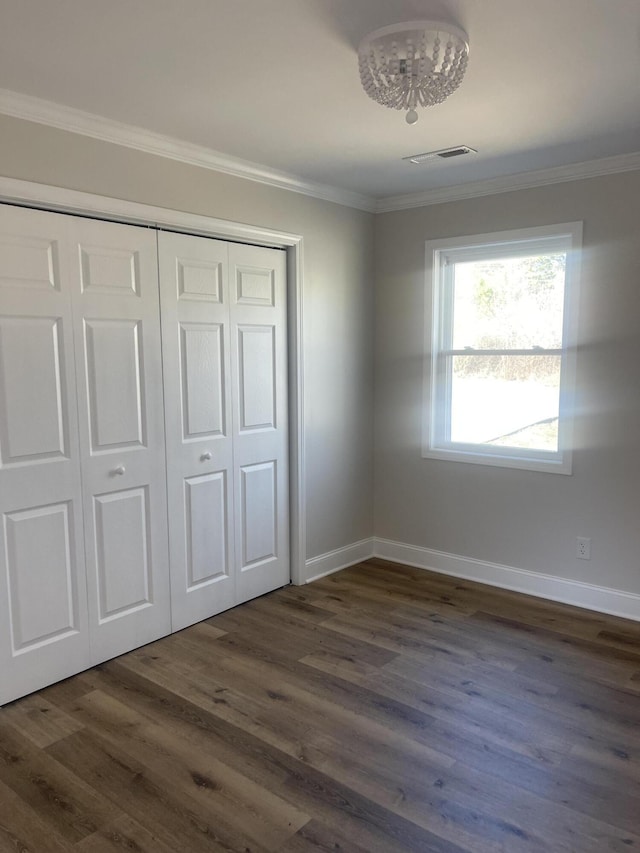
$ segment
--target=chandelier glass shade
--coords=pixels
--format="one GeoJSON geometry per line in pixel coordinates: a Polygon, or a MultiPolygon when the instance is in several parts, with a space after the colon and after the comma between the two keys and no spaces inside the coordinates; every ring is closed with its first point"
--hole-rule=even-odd
{"type": "Polygon", "coordinates": [[[428,21],[417,21],[389,26],[375,31],[364,38],[358,49],[360,76],[363,87],[368,96],[385,107],[408,111],[407,122],[414,123],[417,119],[416,108],[440,104],[459,87],[466,70],[469,50],[467,35],[460,29],[452,25],[428,21]]]}

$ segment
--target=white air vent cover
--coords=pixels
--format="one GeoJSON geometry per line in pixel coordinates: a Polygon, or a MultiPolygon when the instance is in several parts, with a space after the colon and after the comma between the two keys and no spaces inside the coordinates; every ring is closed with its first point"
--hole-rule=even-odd
{"type": "Polygon", "coordinates": [[[438,158],[443,159],[447,159],[456,157],[471,153],[477,153],[477,150],[464,145],[460,145],[451,148],[438,150],[409,156],[401,159],[417,164],[421,164],[438,158]]]}

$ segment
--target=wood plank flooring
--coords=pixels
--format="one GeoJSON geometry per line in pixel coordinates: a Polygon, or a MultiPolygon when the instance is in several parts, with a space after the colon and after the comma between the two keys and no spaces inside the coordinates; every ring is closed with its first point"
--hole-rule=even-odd
{"type": "Polygon", "coordinates": [[[207,851],[309,851],[445,853],[601,853],[640,850],[640,625],[372,559],[306,587],[282,589],[0,709],[0,853],[85,853],[207,851]]]}

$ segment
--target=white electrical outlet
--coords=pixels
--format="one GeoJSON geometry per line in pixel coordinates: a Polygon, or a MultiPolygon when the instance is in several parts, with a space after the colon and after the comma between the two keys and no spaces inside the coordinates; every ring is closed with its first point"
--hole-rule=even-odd
{"type": "Polygon", "coordinates": [[[577,537],[576,544],[576,559],[591,560],[591,539],[586,537],[577,537]]]}

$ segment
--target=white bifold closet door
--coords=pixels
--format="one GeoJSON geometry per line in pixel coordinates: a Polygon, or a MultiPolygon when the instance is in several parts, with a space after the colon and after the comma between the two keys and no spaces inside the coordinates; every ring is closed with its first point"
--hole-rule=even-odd
{"type": "Polygon", "coordinates": [[[156,233],[146,229],[0,205],[0,704],[171,632],[163,405],[156,233]]]}
{"type": "Polygon", "coordinates": [[[106,660],[171,632],[168,560],[164,426],[156,232],[146,228],[78,218],[73,226],[73,300],[84,511],[85,546],[91,643],[93,662],[106,660]]]}
{"type": "Polygon", "coordinates": [[[172,615],[173,631],[281,586],[289,582],[286,278],[284,252],[185,235],[162,232],[158,234],[164,363],[172,615]]]}
{"type": "Polygon", "coordinates": [[[0,704],[90,666],[82,526],[82,502],[72,327],[71,272],[67,217],[0,205],[0,704]]]}
{"type": "Polygon", "coordinates": [[[237,244],[229,244],[229,297],[232,341],[231,366],[233,409],[235,537],[237,555],[236,600],[240,603],[287,584],[290,578],[289,542],[287,350],[286,317],[286,257],[284,251],[237,244]]]}
{"type": "Polygon", "coordinates": [[[284,252],[0,204],[0,705],[289,582],[286,284],[284,252]]]}

